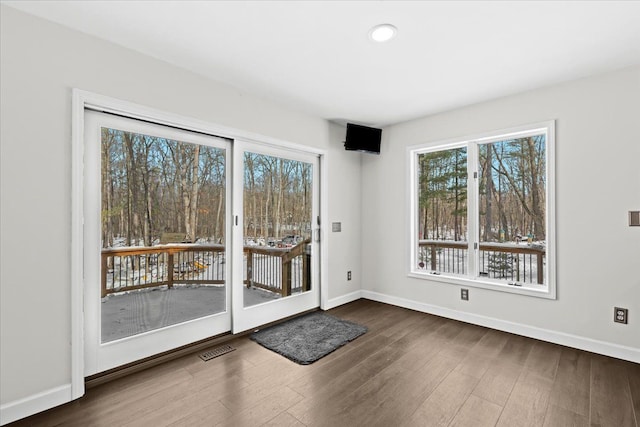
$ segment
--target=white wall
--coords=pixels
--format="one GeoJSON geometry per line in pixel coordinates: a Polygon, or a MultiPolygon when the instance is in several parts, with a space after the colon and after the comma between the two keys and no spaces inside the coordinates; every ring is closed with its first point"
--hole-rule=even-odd
{"type": "Polygon", "coordinates": [[[344,129],[317,118],[291,111],[160,61],[20,12],[2,5],[1,10],[1,253],[0,263],[1,317],[0,365],[2,378],[0,392],[3,407],[71,383],[70,231],[71,219],[71,91],[74,87],[170,112],[287,141],[325,149],[329,170],[329,221],[343,221],[344,233],[329,235],[329,298],[336,298],[360,288],[360,236],[358,220],[360,213],[359,156],[344,152],[342,144],[344,129]],[[349,286],[345,285],[347,268],[358,272],[349,286]]]}
{"type": "Polygon", "coordinates": [[[392,126],[384,130],[381,157],[363,157],[363,218],[363,295],[472,321],[477,321],[556,340],[594,348],[606,347],[627,357],[640,358],[640,227],[628,227],[628,210],[640,210],[640,66],[504,98],[392,126]],[[406,146],[485,132],[556,118],[557,296],[557,300],[548,300],[476,288],[470,288],[470,302],[461,302],[459,286],[407,277],[408,237],[406,146]],[[613,306],[629,308],[629,325],[613,324],[613,306]]]}
{"type": "Polygon", "coordinates": [[[330,169],[336,172],[329,175],[329,183],[330,195],[329,199],[331,212],[323,227],[327,227],[330,253],[328,263],[330,286],[328,298],[331,307],[359,298],[362,280],[361,267],[361,220],[362,216],[361,203],[361,159],[363,155],[357,152],[345,152],[343,143],[345,138],[346,128],[332,123],[330,129],[331,153],[335,153],[330,160],[330,169]],[[332,222],[341,222],[341,232],[331,232],[332,222]],[[352,271],[352,281],[347,281],[347,271],[352,271]]]}

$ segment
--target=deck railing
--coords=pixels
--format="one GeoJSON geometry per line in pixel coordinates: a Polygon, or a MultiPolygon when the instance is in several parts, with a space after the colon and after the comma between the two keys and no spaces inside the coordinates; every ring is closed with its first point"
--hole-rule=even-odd
{"type": "MultiPolygon", "coordinates": [[[[102,298],[113,293],[167,285],[170,289],[175,284],[188,284],[221,285],[225,284],[225,245],[174,244],[158,245],[160,246],[103,249],[101,256],[101,292],[102,298]]],[[[285,296],[310,289],[310,254],[307,248],[311,240],[306,240],[291,248],[269,248],[250,246],[244,246],[245,262],[244,283],[249,287],[262,288],[285,296]]]]}
{"type": "MultiPolygon", "coordinates": [[[[538,245],[507,243],[497,243],[481,242],[479,246],[479,268],[480,276],[509,280],[518,283],[531,283],[544,284],[544,267],[545,247],[538,245]]],[[[466,274],[468,250],[468,242],[429,240],[419,240],[419,250],[418,257],[419,267],[437,272],[460,274],[466,274]]]]}
{"type": "Polygon", "coordinates": [[[268,290],[286,296],[299,292],[310,290],[310,253],[307,249],[311,239],[307,239],[290,248],[275,248],[255,246],[245,246],[244,250],[246,257],[246,268],[244,274],[244,282],[247,287],[256,287],[268,290]]]}

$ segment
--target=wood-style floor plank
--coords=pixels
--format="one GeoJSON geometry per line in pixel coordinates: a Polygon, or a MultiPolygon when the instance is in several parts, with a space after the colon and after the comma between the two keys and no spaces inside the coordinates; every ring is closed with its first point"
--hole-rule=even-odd
{"type": "Polygon", "coordinates": [[[583,416],[588,419],[589,415],[590,397],[590,377],[591,361],[588,353],[573,349],[563,347],[559,361],[556,379],[553,386],[550,398],[552,403],[557,406],[583,416]]]}
{"type": "Polygon", "coordinates": [[[550,427],[583,426],[640,427],[640,365],[376,302],[361,300],[330,310],[330,314],[368,326],[367,333],[311,365],[302,366],[264,348],[244,336],[228,341],[237,350],[206,362],[192,354],[87,390],[83,398],[14,423],[12,427],[35,426],[125,426],[129,427],[238,426],[329,426],[469,426],[541,426],[550,427]]]}
{"type": "Polygon", "coordinates": [[[525,368],[530,371],[541,377],[553,380],[555,377],[561,353],[561,347],[557,345],[540,341],[537,341],[533,346],[525,363],[525,368]]]}
{"type": "Polygon", "coordinates": [[[640,364],[629,363],[627,365],[630,388],[633,404],[635,414],[635,418],[636,424],[640,425],[640,364]]]}
{"type": "Polygon", "coordinates": [[[303,424],[290,414],[287,412],[283,412],[267,423],[263,424],[264,427],[305,427],[305,425],[303,424]]]}
{"type": "Polygon", "coordinates": [[[451,422],[465,402],[478,382],[477,378],[454,371],[449,374],[436,388],[415,412],[409,420],[406,425],[419,426],[447,426],[451,422]]]}
{"type": "Polygon", "coordinates": [[[480,380],[473,392],[475,396],[496,404],[502,406],[504,406],[509,398],[523,368],[520,366],[507,362],[497,362],[488,369],[480,380]]]}
{"type": "Polygon", "coordinates": [[[586,427],[589,425],[588,416],[580,415],[570,410],[561,407],[554,404],[550,404],[547,410],[547,413],[545,418],[544,427],[553,427],[557,426],[568,427],[586,427]]]}
{"type": "Polygon", "coordinates": [[[472,395],[470,395],[460,410],[450,424],[451,427],[464,427],[468,426],[485,427],[490,427],[495,426],[503,408],[499,405],[490,402],[472,395]]]}
{"type": "Polygon", "coordinates": [[[591,359],[591,401],[590,422],[592,426],[604,426],[633,427],[637,425],[633,408],[633,402],[630,392],[628,370],[624,362],[603,356],[593,355],[591,359]]]}
{"type": "Polygon", "coordinates": [[[513,427],[528,426],[533,427],[543,425],[549,401],[553,381],[547,378],[542,377],[525,369],[520,375],[513,389],[498,421],[497,426],[502,427],[513,427]]]}

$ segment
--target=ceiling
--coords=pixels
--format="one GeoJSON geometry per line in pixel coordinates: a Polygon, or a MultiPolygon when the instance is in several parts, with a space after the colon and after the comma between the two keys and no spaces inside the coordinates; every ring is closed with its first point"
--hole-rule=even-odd
{"type": "Polygon", "coordinates": [[[497,2],[425,1],[270,1],[2,1],[7,5],[118,44],[233,86],[242,91],[312,115],[343,123],[347,121],[376,126],[383,126],[499,97],[640,63],[640,1],[497,2]],[[391,23],[398,28],[397,38],[385,43],[376,43],[368,38],[369,28],[382,23],[391,23]]]}

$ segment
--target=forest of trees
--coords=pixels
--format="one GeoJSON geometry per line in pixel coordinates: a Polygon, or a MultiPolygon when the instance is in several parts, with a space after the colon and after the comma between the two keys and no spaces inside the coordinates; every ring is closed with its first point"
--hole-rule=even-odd
{"type": "MultiPolygon", "coordinates": [[[[225,151],[214,147],[199,145],[102,127],[101,167],[102,181],[102,247],[113,247],[115,242],[129,246],[157,244],[163,233],[184,233],[188,242],[204,241],[222,244],[225,240],[225,172],[225,151]]],[[[309,235],[311,207],[311,164],[251,153],[246,153],[244,186],[245,236],[265,239],[279,239],[285,234],[309,235]]]]}
{"type": "Polygon", "coordinates": [[[427,239],[460,241],[466,240],[467,184],[467,149],[463,148],[420,154],[418,158],[419,202],[419,214],[420,238],[427,239]]]}
{"type": "Polygon", "coordinates": [[[286,235],[300,236],[305,238],[310,237],[311,229],[312,193],[312,164],[265,155],[246,152],[244,160],[245,171],[244,184],[244,236],[256,239],[280,239],[286,235]]]}
{"type": "Polygon", "coordinates": [[[157,242],[163,232],[185,233],[187,240],[194,241],[200,237],[220,241],[224,240],[225,186],[225,151],[220,149],[102,127],[102,235],[103,247],[112,247],[116,237],[124,240],[124,246],[140,245],[149,246],[157,242]]]}
{"type": "MultiPolygon", "coordinates": [[[[546,192],[545,135],[536,135],[530,137],[506,140],[478,145],[479,193],[479,220],[481,241],[495,242],[512,240],[520,236],[528,236],[537,241],[545,241],[545,196],[546,192]]],[[[420,154],[418,158],[419,212],[419,239],[467,241],[467,147],[459,148],[420,154]]]]}

